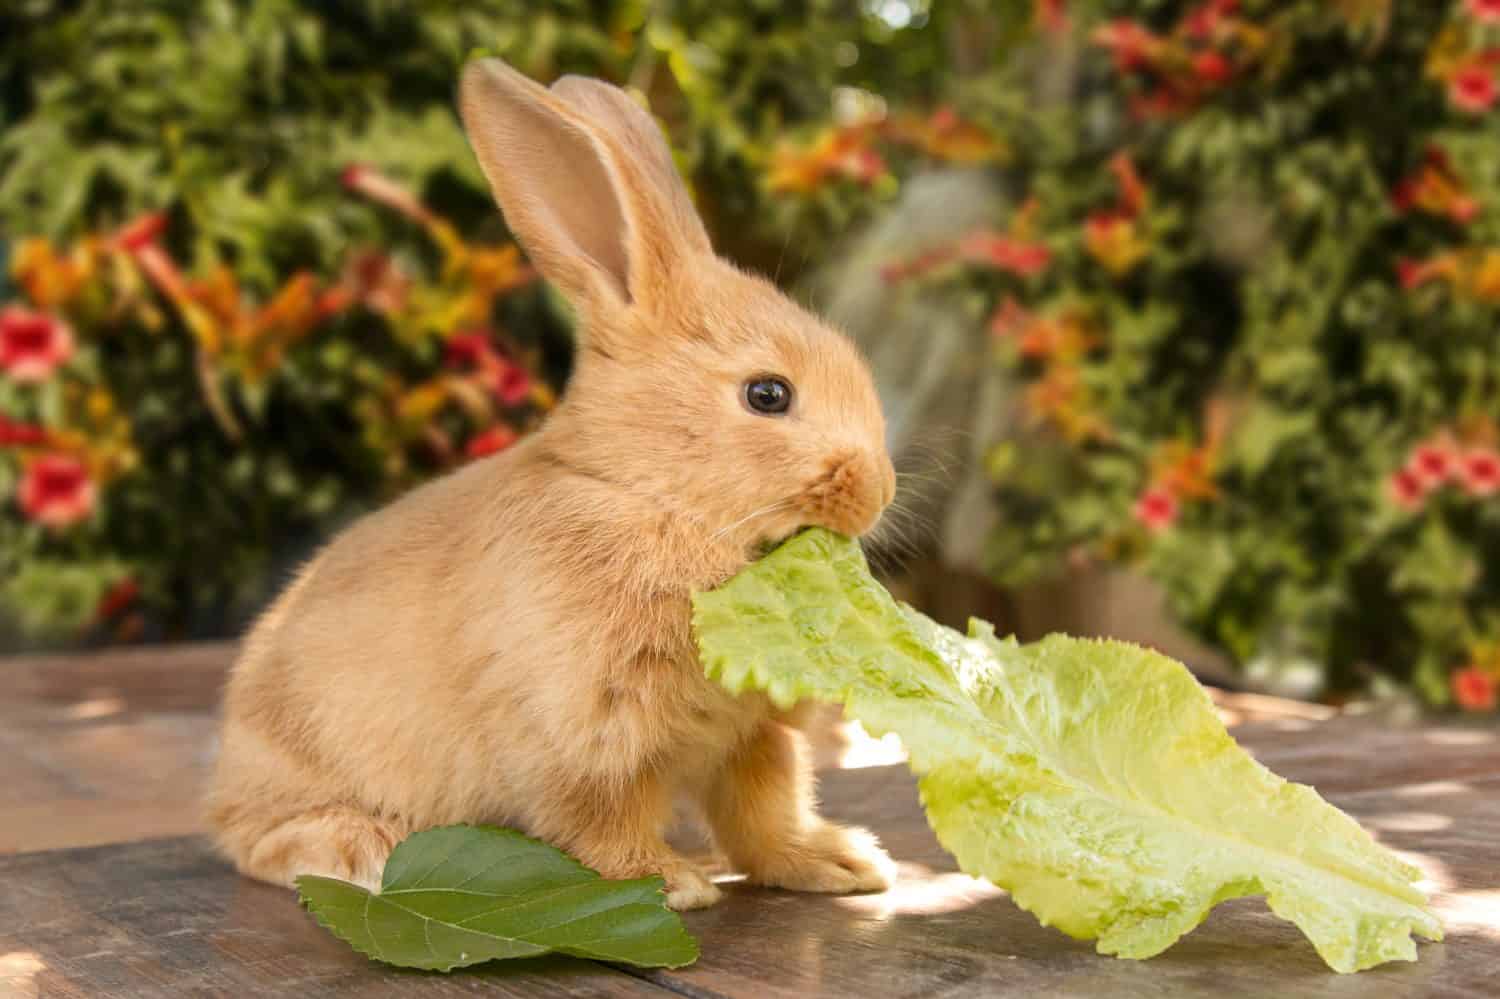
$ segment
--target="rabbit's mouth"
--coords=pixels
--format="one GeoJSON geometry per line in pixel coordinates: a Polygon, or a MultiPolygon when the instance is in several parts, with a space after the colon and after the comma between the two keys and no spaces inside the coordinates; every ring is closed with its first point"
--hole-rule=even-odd
{"type": "Polygon", "coordinates": [[[851,537],[857,537],[871,530],[893,498],[896,480],[888,459],[857,451],[838,455],[825,464],[823,472],[805,489],[798,505],[808,518],[803,526],[818,525],[851,537]]]}

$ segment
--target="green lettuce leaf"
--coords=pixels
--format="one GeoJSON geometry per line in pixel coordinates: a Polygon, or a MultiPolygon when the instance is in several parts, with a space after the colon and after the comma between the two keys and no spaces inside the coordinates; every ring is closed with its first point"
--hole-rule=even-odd
{"type": "Polygon", "coordinates": [[[303,876],[296,880],[301,899],[319,923],[366,956],[392,965],[443,971],[496,959],[531,957],[554,951],[579,957],[650,967],[681,967],[698,959],[698,946],[677,915],[666,907],[660,877],[623,881],[608,881],[558,850],[511,830],[489,827],[452,826],[416,833],[398,845],[387,860],[379,893],[329,877],[303,876]]]}
{"type": "Polygon", "coordinates": [[[1222,900],[1263,893],[1273,913],[1298,925],[1330,967],[1345,973],[1416,956],[1412,934],[1441,940],[1441,928],[1414,882],[1421,873],[1374,842],[1358,824],[1303,785],[1286,782],[1249,757],[1226,732],[1205,692],[1181,664],[1132,644],[1053,636],[1028,646],[996,638],[990,625],[974,620],[966,637],[897,602],[874,580],[856,543],[819,529],[795,537],[718,589],[694,597],[694,622],[705,670],[732,691],[764,690],[782,707],[804,698],[837,701],[876,735],[894,731],[905,742],[933,830],[966,872],[1007,888],[1018,905],[1074,937],[1098,940],[1098,951],[1132,959],[1155,956],[1199,924],[1222,900]]]}

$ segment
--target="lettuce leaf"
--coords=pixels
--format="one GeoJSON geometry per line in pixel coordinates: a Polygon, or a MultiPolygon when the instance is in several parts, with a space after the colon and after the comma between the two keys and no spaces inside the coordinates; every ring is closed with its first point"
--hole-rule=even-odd
{"type": "Polygon", "coordinates": [[[706,672],[732,691],[764,690],[782,707],[804,698],[839,701],[875,735],[896,732],[907,747],[931,826],[965,872],[1006,888],[1018,905],[1073,937],[1096,940],[1099,952],[1134,959],[1155,956],[1203,921],[1213,906],[1229,898],[1263,894],[1273,912],[1297,925],[1332,969],[1349,973],[1393,960],[1416,960],[1412,934],[1441,940],[1441,928],[1415,883],[1421,873],[1377,844],[1357,823],[1305,786],[1286,782],[1249,757],[1226,732],[1205,692],[1181,664],[1133,644],[1053,636],[1028,646],[996,637],[990,624],[973,620],[967,637],[897,603],[871,575],[856,542],[812,529],[798,535],[721,587],[694,597],[694,625],[706,672]]]}

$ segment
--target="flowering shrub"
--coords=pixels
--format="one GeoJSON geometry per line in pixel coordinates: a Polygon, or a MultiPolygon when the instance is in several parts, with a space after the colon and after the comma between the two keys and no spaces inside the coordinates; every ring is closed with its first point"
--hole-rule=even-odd
{"type": "Polygon", "coordinates": [[[9,267],[21,299],[0,310],[0,471],[14,506],[0,522],[7,608],[32,630],[103,628],[130,638],[153,626],[185,628],[242,605],[265,578],[249,568],[297,532],[316,533],[330,516],[345,515],[425,474],[504,448],[553,404],[553,391],[533,372],[536,354],[508,336],[499,322],[499,302],[531,281],[514,245],[473,244],[399,185],[362,165],[345,171],[345,187],[399,212],[425,229],[441,253],[431,271],[369,249],[356,250],[331,279],[299,270],[262,302],[245,293],[227,266],[187,275],[168,246],[168,218],[156,214],[63,248],[39,237],[15,245],[9,267]]]}
{"type": "MultiPolygon", "coordinates": [[[[1500,301],[1500,109],[1500,6],[1486,0],[1403,3],[1381,0],[1129,2],[1035,3],[1031,39],[957,88],[965,114],[1011,153],[991,171],[1019,197],[1010,220],[977,220],[974,235],[888,264],[886,280],[943,295],[991,330],[994,359],[1014,376],[1024,432],[988,456],[1001,523],[987,544],[986,561],[997,580],[1015,586],[1091,561],[1133,564],[1163,585],[1176,617],[1241,662],[1263,669],[1318,663],[1330,697],[1381,679],[1409,682],[1431,703],[1492,712],[1500,671],[1500,301]],[[1066,62],[1078,54],[1067,100],[1034,98],[1038,67],[1066,62]]],[[[858,146],[840,148],[839,163],[870,162],[858,146]]]]}
{"type": "MultiPolygon", "coordinates": [[[[837,83],[860,85],[896,100],[923,99],[949,35],[914,3],[903,27],[843,0],[810,0],[789,12],[774,4],[562,0],[541,6],[494,0],[336,4],[263,0],[122,4],[109,0],[34,0],[0,10],[0,427],[0,649],[24,631],[40,640],[226,633],[336,524],[426,475],[509,446],[550,406],[571,360],[570,319],[537,285],[509,242],[460,130],[452,101],[461,63],[483,47],[542,80],[577,71],[621,82],[650,97],[722,250],[787,281],[824,245],[834,223],[890,191],[884,162],[854,165],[855,189],[810,211],[761,182],[781,162],[791,189],[807,183],[778,153],[781,137],[828,112],[837,83]],[[790,225],[807,253],[781,260],[790,225]]],[[[915,114],[898,139],[912,150],[940,147],[957,160],[988,149],[957,122],[915,114]]]]}

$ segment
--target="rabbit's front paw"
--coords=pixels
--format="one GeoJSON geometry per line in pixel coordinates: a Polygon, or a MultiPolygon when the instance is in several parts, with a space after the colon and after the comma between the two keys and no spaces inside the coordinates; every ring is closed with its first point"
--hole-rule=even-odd
{"type": "Polygon", "coordinates": [[[670,868],[663,871],[666,893],[666,903],[669,908],[678,911],[705,908],[717,903],[722,895],[721,890],[698,869],[686,865],[680,868],[670,868]]]}
{"type": "Polygon", "coordinates": [[[750,881],[757,884],[807,892],[840,893],[884,891],[890,887],[894,873],[894,864],[873,835],[864,829],[843,827],[825,822],[799,843],[774,847],[750,865],[747,873],[750,881]]]}

